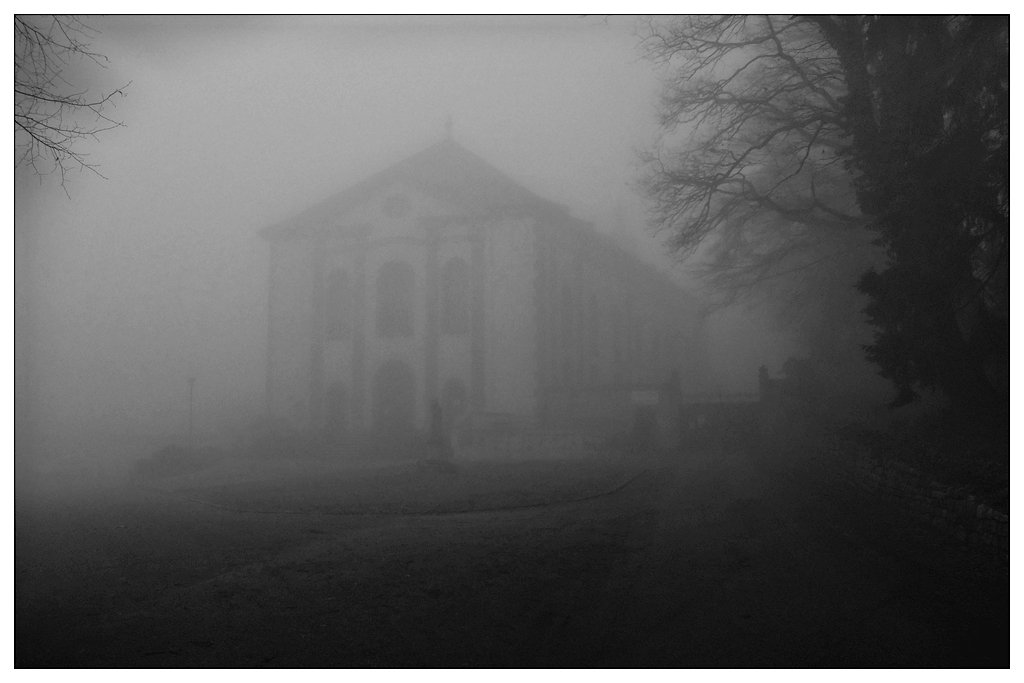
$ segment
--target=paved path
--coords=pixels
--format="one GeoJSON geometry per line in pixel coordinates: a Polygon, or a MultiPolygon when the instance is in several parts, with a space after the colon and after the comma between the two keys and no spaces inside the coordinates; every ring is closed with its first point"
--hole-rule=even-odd
{"type": "Polygon", "coordinates": [[[833,486],[827,470],[716,456],[670,468],[656,469],[614,495],[586,502],[515,511],[434,516],[362,517],[230,513],[128,488],[97,496],[66,496],[58,506],[22,496],[16,514],[16,666],[267,666],[300,667],[428,666],[889,667],[1009,666],[1009,582],[1004,573],[986,570],[925,534],[905,532],[854,492],[833,486]]]}

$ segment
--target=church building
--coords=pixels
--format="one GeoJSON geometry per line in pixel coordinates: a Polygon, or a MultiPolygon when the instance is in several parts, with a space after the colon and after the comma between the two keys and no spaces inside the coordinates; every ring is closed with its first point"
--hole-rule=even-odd
{"type": "Polygon", "coordinates": [[[270,248],[266,390],[269,414],[302,430],[332,434],[427,429],[435,400],[448,424],[469,412],[510,415],[540,427],[607,423],[627,393],[672,382],[684,390],[702,362],[693,300],[668,278],[559,205],[529,191],[449,137],[263,232],[270,248]]]}

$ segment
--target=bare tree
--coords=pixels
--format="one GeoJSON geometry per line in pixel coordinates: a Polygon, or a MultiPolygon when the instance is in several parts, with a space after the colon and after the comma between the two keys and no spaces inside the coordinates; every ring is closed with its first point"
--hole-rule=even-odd
{"type": "Polygon", "coordinates": [[[653,226],[668,233],[669,243],[682,258],[707,247],[710,279],[740,292],[830,263],[862,241],[883,248],[883,266],[867,270],[855,285],[870,301],[864,312],[877,331],[865,354],[900,391],[897,403],[914,399],[917,388],[942,390],[962,414],[979,424],[998,413],[1004,398],[996,388],[1002,363],[1008,361],[1009,201],[1009,22],[1007,17],[935,16],[732,16],[688,17],[650,24],[644,44],[648,55],[668,70],[662,115],[663,136],[650,154],[644,186],[654,205],[653,226]]]}
{"type": "Polygon", "coordinates": [[[670,69],[661,108],[662,138],[646,157],[650,170],[644,186],[655,205],[654,225],[670,234],[671,245],[682,257],[690,254],[724,224],[740,225],[773,213],[787,229],[859,226],[864,224],[839,150],[849,137],[841,123],[844,82],[836,55],[813,24],[805,20],[739,16],[715,17],[690,16],[649,26],[643,47],[648,57],[670,69]]]}
{"type": "Polygon", "coordinates": [[[26,164],[39,176],[59,171],[63,188],[67,172],[73,168],[87,169],[101,175],[77,144],[84,138],[95,138],[99,133],[125,125],[108,115],[108,106],[115,106],[114,96],[122,96],[129,83],[108,94],[91,95],[88,90],[77,87],[66,80],[65,73],[75,62],[85,59],[104,69],[106,57],[91,50],[90,42],[96,32],[75,16],[55,16],[41,17],[15,16],[15,125],[16,167],[26,164]]]}
{"type": "MultiPolygon", "coordinates": [[[[79,171],[86,169],[101,175],[78,144],[85,138],[95,138],[100,133],[124,125],[107,114],[108,106],[115,106],[114,96],[123,96],[126,85],[108,94],[90,95],[88,88],[75,87],[66,76],[84,60],[105,69],[106,57],[93,51],[88,43],[96,32],[74,16],[15,16],[15,168],[25,166],[40,177],[58,171],[64,191],[67,172],[77,167],[79,171]]],[[[38,433],[32,413],[33,391],[32,357],[35,321],[33,300],[36,288],[32,278],[34,254],[30,222],[17,214],[14,227],[15,268],[15,475],[19,480],[31,471],[38,433]]]]}
{"type": "Polygon", "coordinates": [[[849,135],[843,125],[841,104],[846,87],[837,57],[814,23],[800,18],[733,16],[689,16],[649,24],[644,30],[644,54],[667,71],[660,115],[662,134],[655,146],[644,155],[647,171],[641,186],[652,201],[654,230],[667,237],[668,246],[683,260],[701,251],[696,270],[704,276],[714,304],[722,306],[744,301],[769,306],[780,322],[801,332],[806,343],[834,363],[840,354],[836,345],[841,338],[850,359],[861,354],[853,328],[864,326],[854,285],[861,272],[883,260],[858,206],[853,175],[843,162],[849,135]]]}

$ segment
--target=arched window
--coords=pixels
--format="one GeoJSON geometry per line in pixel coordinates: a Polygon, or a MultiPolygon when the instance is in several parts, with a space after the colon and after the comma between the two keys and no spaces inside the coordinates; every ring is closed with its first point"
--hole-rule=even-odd
{"type": "Polygon", "coordinates": [[[411,337],[414,332],[413,316],[414,286],[414,273],[412,267],[403,262],[389,262],[380,267],[376,281],[376,310],[377,332],[380,337],[411,337]]]}
{"type": "Polygon", "coordinates": [[[466,334],[469,330],[469,314],[470,310],[469,283],[469,267],[462,258],[453,258],[444,265],[441,280],[441,332],[448,334],[466,334]]]}
{"type": "Polygon", "coordinates": [[[326,329],[328,339],[346,339],[349,335],[349,304],[350,292],[348,276],[347,272],[335,268],[328,277],[326,309],[327,314],[326,329]]]}

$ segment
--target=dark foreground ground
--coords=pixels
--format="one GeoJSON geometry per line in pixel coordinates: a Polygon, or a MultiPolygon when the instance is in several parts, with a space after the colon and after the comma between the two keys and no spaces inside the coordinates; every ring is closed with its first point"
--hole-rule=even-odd
{"type": "Polygon", "coordinates": [[[20,667],[564,667],[1009,667],[1009,576],[939,542],[938,536],[891,523],[888,511],[835,484],[827,466],[710,454],[671,466],[657,465],[610,496],[524,509],[449,514],[341,515],[227,511],[126,485],[88,496],[50,487],[34,496],[19,490],[16,503],[15,666],[20,667]]]}

